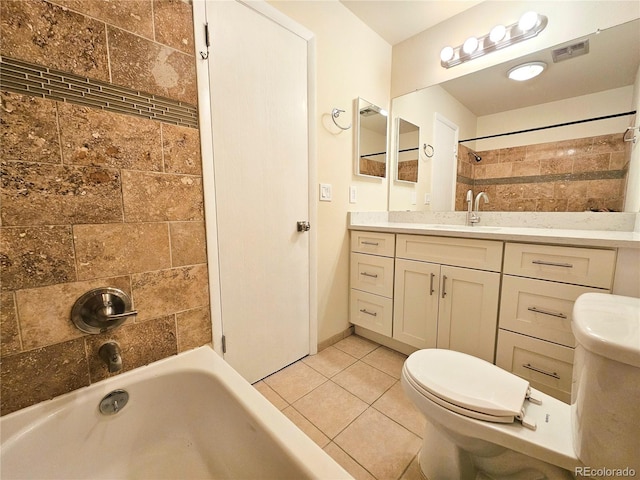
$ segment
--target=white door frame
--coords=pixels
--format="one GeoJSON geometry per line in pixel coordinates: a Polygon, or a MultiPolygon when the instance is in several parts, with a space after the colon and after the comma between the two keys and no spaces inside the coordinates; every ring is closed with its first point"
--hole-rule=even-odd
{"type": "MultiPolygon", "coordinates": [[[[209,78],[208,59],[203,59],[200,53],[207,54],[207,48],[205,38],[206,0],[193,0],[194,42],[196,57],[196,68],[198,91],[198,108],[201,149],[203,164],[202,174],[203,178],[205,224],[207,243],[207,256],[209,283],[210,307],[214,350],[222,356],[222,336],[223,332],[218,247],[214,166],[212,161],[214,140],[212,130],[211,96],[209,89],[209,78]]],[[[307,66],[308,130],[308,161],[309,221],[311,225],[309,236],[309,353],[317,354],[317,334],[318,330],[317,303],[317,206],[315,194],[315,186],[317,182],[316,129],[316,51],[314,34],[285,15],[274,7],[262,0],[238,1],[266,17],[307,41],[308,62],[307,66]]]]}

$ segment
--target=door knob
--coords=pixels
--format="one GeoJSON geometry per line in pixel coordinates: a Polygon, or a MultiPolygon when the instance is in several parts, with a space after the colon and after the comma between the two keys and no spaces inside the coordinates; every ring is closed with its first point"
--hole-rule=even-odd
{"type": "Polygon", "coordinates": [[[298,221],[297,224],[297,231],[300,232],[306,232],[310,230],[310,223],[307,221],[298,221]]]}

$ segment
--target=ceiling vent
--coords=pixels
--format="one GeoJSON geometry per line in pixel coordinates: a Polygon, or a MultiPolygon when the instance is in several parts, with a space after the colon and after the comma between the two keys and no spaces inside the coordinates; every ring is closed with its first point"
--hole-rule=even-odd
{"type": "Polygon", "coordinates": [[[589,40],[585,40],[568,46],[553,50],[552,53],[553,62],[556,63],[566,60],[574,58],[589,53],[589,40]]]}

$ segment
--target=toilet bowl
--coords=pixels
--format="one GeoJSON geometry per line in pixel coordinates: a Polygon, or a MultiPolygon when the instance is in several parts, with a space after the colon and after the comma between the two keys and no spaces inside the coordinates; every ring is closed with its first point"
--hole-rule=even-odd
{"type": "Polygon", "coordinates": [[[402,371],[402,385],[408,396],[427,419],[420,458],[420,468],[428,480],[492,479],[497,480],[572,479],[576,473],[602,474],[600,478],[613,478],[620,469],[634,470],[640,476],[640,463],[636,454],[639,437],[636,426],[640,423],[640,410],[635,401],[640,395],[640,299],[604,294],[589,293],[579,297],[575,304],[573,328],[577,343],[574,365],[571,406],[531,387],[527,381],[488,362],[460,352],[441,349],[426,349],[415,352],[407,358],[402,371]]]}

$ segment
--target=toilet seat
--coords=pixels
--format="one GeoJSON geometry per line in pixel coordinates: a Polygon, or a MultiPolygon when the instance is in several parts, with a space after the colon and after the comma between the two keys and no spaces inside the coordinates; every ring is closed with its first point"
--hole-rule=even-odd
{"type": "Polygon", "coordinates": [[[501,423],[511,423],[517,419],[530,428],[535,429],[535,425],[527,425],[525,418],[525,403],[529,398],[529,382],[486,361],[463,353],[444,349],[426,349],[415,352],[406,360],[403,370],[405,378],[411,386],[428,399],[454,412],[480,420],[501,423]]]}

